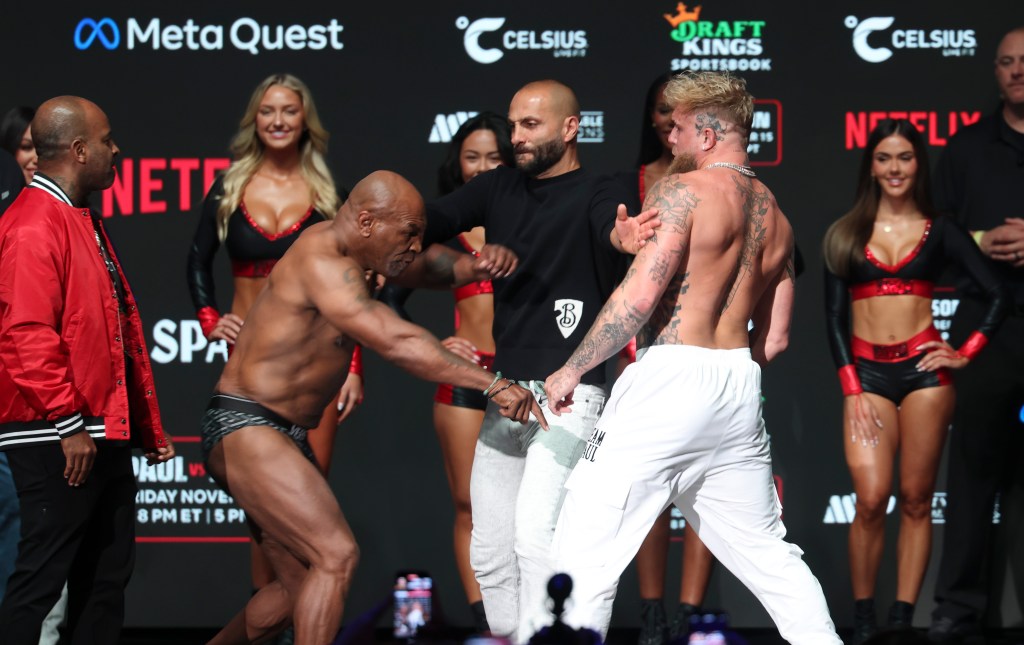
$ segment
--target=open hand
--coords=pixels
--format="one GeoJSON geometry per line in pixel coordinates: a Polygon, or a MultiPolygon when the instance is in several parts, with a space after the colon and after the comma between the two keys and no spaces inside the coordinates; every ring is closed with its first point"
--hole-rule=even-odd
{"type": "Polygon", "coordinates": [[[845,415],[848,420],[851,437],[851,441],[866,446],[876,447],[879,442],[879,432],[884,428],[874,404],[868,398],[858,394],[853,394],[845,397],[844,401],[845,415]]]}
{"type": "Polygon", "coordinates": [[[636,255],[639,251],[655,233],[655,229],[661,225],[658,209],[654,208],[644,211],[633,217],[628,216],[627,208],[624,204],[620,204],[617,209],[614,232],[623,252],[636,255]]]}

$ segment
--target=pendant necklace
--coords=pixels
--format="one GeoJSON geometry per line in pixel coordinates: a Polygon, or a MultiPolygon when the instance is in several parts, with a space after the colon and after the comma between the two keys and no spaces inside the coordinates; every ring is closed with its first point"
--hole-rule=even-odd
{"type": "Polygon", "coordinates": [[[750,166],[741,165],[728,162],[715,162],[703,167],[706,169],[716,167],[722,167],[731,169],[749,177],[754,177],[757,175],[750,166]]]}

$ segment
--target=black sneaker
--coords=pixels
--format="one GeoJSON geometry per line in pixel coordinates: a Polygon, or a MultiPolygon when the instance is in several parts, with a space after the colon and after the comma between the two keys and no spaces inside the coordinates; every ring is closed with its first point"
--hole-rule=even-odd
{"type": "Polygon", "coordinates": [[[982,632],[976,621],[956,621],[949,617],[944,616],[933,620],[928,632],[928,637],[931,642],[940,644],[979,643],[984,643],[982,632]]]}
{"type": "Polygon", "coordinates": [[[660,599],[655,600],[641,599],[641,617],[642,625],[637,645],[666,645],[668,638],[666,615],[660,599]]]}

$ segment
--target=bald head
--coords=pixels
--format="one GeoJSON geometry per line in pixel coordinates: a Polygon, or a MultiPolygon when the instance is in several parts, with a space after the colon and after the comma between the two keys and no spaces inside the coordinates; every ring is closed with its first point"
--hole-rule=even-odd
{"type": "Polygon", "coordinates": [[[551,80],[542,80],[529,83],[518,91],[513,99],[513,103],[521,99],[540,105],[550,110],[559,118],[566,118],[572,116],[580,117],[579,103],[572,89],[559,81],[551,80]]]}
{"type": "Polygon", "coordinates": [[[402,176],[390,171],[380,170],[372,173],[358,182],[351,192],[347,202],[356,213],[363,211],[379,214],[387,214],[395,210],[423,210],[423,200],[416,188],[402,176]]]}
{"type": "Polygon", "coordinates": [[[32,123],[33,140],[40,163],[56,160],[69,150],[72,142],[77,138],[88,139],[91,121],[99,116],[105,117],[100,109],[92,102],[82,98],[73,96],[61,96],[46,101],[38,108],[32,123]]]}

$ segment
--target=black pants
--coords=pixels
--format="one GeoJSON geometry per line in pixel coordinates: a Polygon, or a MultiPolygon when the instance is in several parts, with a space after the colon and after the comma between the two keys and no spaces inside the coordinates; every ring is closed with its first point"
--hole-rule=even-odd
{"type": "MultiPolygon", "coordinates": [[[[953,372],[957,398],[950,443],[943,547],[935,593],[937,606],[933,613],[933,619],[948,617],[956,623],[982,622],[987,607],[990,583],[994,499],[998,491],[1006,489],[1010,476],[1020,469],[1021,406],[1024,402],[1024,318],[1018,314],[1009,318],[978,356],[966,368],[953,372]]],[[[963,339],[965,327],[973,326],[980,317],[981,305],[963,298],[957,313],[953,336],[958,341],[963,339]]]]}
{"type": "Polygon", "coordinates": [[[7,452],[21,507],[21,536],[17,560],[0,608],[0,643],[7,645],[37,645],[43,620],[58,599],[65,581],[68,585],[68,614],[62,642],[77,645],[111,645],[117,642],[124,618],[124,591],[134,566],[135,548],[135,496],[137,491],[129,447],[99,446],[92,471],[85,484],[77,488],[70,487],[63,475],[66,462],[60,443],[46,446],[17,448],[7,452]]]}

